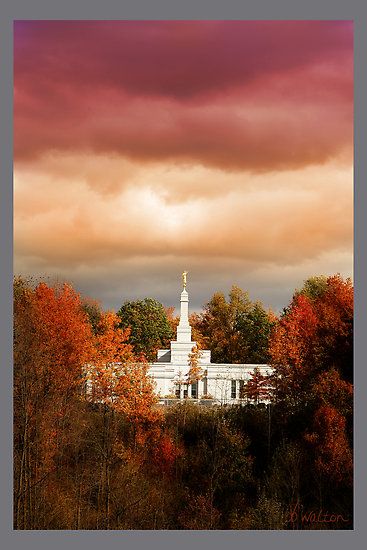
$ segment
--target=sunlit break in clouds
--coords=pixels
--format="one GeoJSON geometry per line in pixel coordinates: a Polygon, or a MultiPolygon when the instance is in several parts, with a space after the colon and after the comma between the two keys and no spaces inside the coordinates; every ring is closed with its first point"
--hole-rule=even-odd
{"type": "Polygon", "coordinates": [[[250,297],[279,310],[287,304],[295,288],[311,275],[340,273],[344,276],[352,276],[353,232],[353,26],[351,21],[16,21],[14,27],[14,212],[15,274],[55,277],[73,282],[78,290],[100,300],[105,307],[118,308],[125,299],[153,297],[168,305],[177,305],[181,272],[186,268],[192,309],[200,309],[216,290],[227,292],[234,283],[249,291],[250,297]]]}

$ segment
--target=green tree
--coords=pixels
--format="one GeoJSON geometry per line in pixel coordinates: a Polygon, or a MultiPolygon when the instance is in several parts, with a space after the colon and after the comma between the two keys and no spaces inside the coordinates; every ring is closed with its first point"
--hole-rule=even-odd
{"type": "Polygon", "coordinates": [[[323,295],[326,290],[328,285],[327,278],[324,274],[319,276],[312,276],[305,280],[302,288],[295,291],[295,297],[301,294],[306,296],[310,299],[313,300],[323,295]]]}
{"type": "Polygon", "coordinates": [[[173,338],[173,331],[165,309],[162,304],[155,300],[150,298],[145,298],[144,300],[132,301],[127,301],[122,305],[117,314],[120,318],[120,327],[124,329],[128,327],[131,329],[130,340],[136,354],[143,353],[150,362],[156,360],[156,351],[169,345],[169,341],[173,338]]]}
{"type": "Polygon", "coordinates": [[[98,333],[98,327],[102,318],[102,310],[99,302],[91,298],[81,298],[81,308],[83,312],[87,314],[87,318],[91,326],[92,330],[95,335],[98,333]]]}
{"type": "Polygon", "coordinates": [[[229,294],[229,301],[227,301],[225,295],[221,292],[216,292],[208,303],[204,307],[204,313],[202,314],[201,321],[198,327],[200,331],[206,338],[212,354],[212,361],[218,363],[237,363],[241,362],[239,351],[239,334],[237,324],[239,316],[245,312],[249,311],[251,303],[248,294],[238,287],[233,285],[229,294]]]}
{"type": "Polygon", "coordinates": [[[276,316],[270,311],[266,311],[261,302],[257,301],[251,305],[249,311],[242,313],[237,320],[237,329],[240,335],[239,342],[239,347],[244,362],[253,363],[267,363],[270,359],[268,351],[269,341],[273,328],[276,324],[276,316]]]}
{"type": "Polygon", "coordinates": [[[233,284],[229,296],[229,300],[220,292],[215,293],[211,299],[204,307],[204,311],[199,320],[197,318],[195,327],[203,336],[212,353],[212,361],[218,363],[266,363],[268,359],[268,343],[272,328],[275,323],[275,317],[272,313],[265,310],[261,302],[251,302],[248,293],[233,284]]]}

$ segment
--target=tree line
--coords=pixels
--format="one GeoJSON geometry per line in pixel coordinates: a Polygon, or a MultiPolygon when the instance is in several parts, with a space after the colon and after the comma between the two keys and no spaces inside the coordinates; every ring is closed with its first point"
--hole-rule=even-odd
{"type": "Polygon", "coordinates": [[[152,299],[124,302],[117,313],[104,311],[95,300],[83,298],[69,285],[39,283],[16,277],[14,285],[14,529],[352,529],[353,523],[353,288],[351,281],[338,276],[309,278],[294,294],[290,303],[278,317],[235,285],[227,296],[216,292],[200,313],[190,315],[194,340],[203,348],[212,350],[212,362],[235,363],[269,363],[274,370],[267,380],[256,371],[246,386],[247,398],[243,406],[219,407],[199,407],[188,400],[167,408],[158,406],[148,371],[148,361],[154,360],[157,348],[168,348],[178,322],[173,310],[152,299]],[[268,405],[260,401],[266,391],[268,405]]]}

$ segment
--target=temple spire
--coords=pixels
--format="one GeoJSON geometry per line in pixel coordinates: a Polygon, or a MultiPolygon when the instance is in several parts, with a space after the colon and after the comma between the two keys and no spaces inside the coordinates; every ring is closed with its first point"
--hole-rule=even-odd
{"type": "Polygon", "coordinates": [[[191,328],[189,322],[188,311],[188,307],[189,299],[188,294],[186,290],[187,278],[187,271],[182,272],[182,279],[183,289],[181,293],[180,302],[180,319],[179,324],[177,328],[177,342],[191,342],[191,328]]]}

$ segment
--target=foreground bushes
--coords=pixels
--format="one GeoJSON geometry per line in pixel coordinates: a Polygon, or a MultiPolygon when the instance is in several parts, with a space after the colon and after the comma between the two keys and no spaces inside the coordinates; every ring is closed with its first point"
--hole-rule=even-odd
{"type": "Polygon", "coordinates": [[[271,412],[270,443],[264,424],[269,412],[262,405],[230,408],[201,408],[189,402],[166,409],[163,424],[171,444],[157,448],[134,441],[131,426],[123,413],[116,413],[104,405],[91,405],[78,397],[69,411],[69,419],[60,438],[46,476],[31,488],[27,510],[30,516],[20,516],[30,529],[236,529],[351,528],[352,489],[347,476],[331,484],[329,473],[317,471],[314,467],[314,458],[302,433],[288,435],[284,419],[275,406],[271,412]],[[290,521],[290,514],[296,505],[304,511],[322,510],[341,514],[346,521],[335,525],[302,523],[302,517],[290,521]]]}

